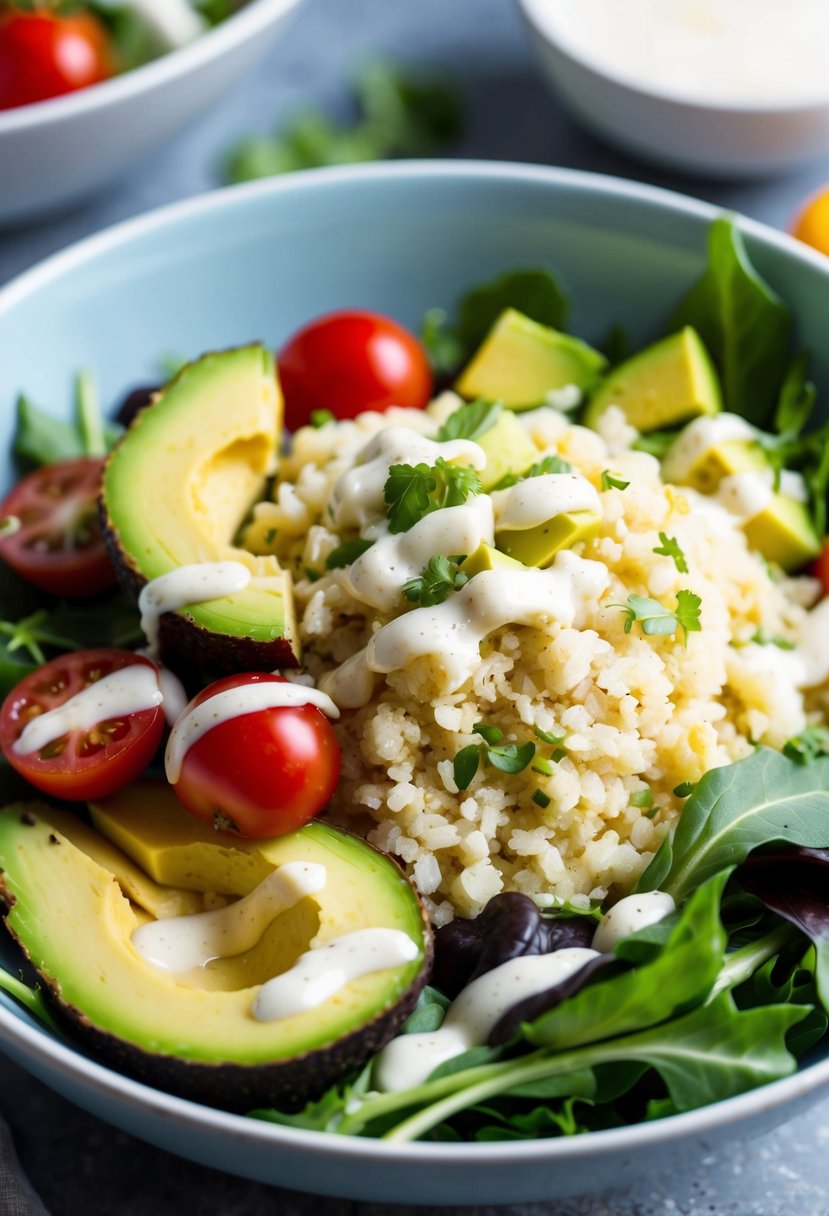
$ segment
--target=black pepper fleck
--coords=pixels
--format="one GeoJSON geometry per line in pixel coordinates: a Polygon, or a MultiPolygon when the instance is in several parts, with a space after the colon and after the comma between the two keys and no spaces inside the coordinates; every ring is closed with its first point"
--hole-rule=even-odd
{"type": "Polygon", "coordinates": [[[61,843],[60,839],[53,833],[50,833],[49,839],[50,843],[57,845],[61,843]]]}
{"type": "Polygon", "coordinates": [[[20,820],[21,823],[26,826],[35,826],[37,823],[37,816],[32,810],[27,810],[22,813],[20,820]]]}

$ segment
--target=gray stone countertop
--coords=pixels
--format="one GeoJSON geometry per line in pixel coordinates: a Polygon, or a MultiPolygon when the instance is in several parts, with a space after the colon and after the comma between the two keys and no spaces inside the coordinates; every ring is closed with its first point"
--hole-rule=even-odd
{"type": "MultiPolygon", "coordinates": [[[[237,136],[268,129],[310,101],[338,114],[348,112],[348,74],[372,55],[447,65],[465,92],[469,116],[468,130],[457,155],[563,165],[637,178],[693,194],[783,227],[806,195],[829,177],[829,160],[793,177],[747,184],[681,179],[630,161],[585,134],[553,103],[537,79],[516,8],[504,0],[307,0],[263,65],[214,111],[108,192],[52,220],[0,233],[0,283],[53,251],[119,220],[215,186],[221,153],[237,136]]],[[[112,1129],[66,1103],[10,1063],[0,1059],[0,1112],[11,1126],[24,1166],[53,1216],[179,1216],[259,1216],[276,1211],[285,1216],[373,1216],[422,1210],[307,1197],[236,1179],[182,1161],[112,1129]]],[[[829,1101],[773,1133],[722,1155],[690,1160],[668,1178],[658,1176],[632,1191],[498,1210],[523,1216],[828,1216],[829,1202],[829,1101]]],[[[477,1216],[495,1209],[467,1209],[477,1216]]]]}

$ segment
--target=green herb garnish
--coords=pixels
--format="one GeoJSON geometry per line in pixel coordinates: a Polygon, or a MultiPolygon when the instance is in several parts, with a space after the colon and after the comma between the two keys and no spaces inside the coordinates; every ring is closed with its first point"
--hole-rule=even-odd
{"type": "Polygon", "coordinates": [[[629,486],[630,482],[623,479],[607,470],[604,470],[601,475],[601,485],[603,492],[611,489],[624,490],[629,486]]]}
{"type": "Polygon", "coordinates": [[[829,729],[819,725],[810,725],[805,728],[803,732],[787,741],[783,748],[783,754],[789,759],[801,765],[807,765],[819,758],[829,754],[829,729]]]}
{"type": "Polygon", "coordinates": [[[614,604],[609,606],[619,608],[627,614],[624,626],[625,633],[630,633],[634,623],[639,623],[644,634],[648,636],[661,635],[673,635],[681,628],[684,632],[686,644],[688,632],[701,631],[700,614],[701,598],[688,589],[678,591],[676,607],[672,610],[667,608],[658,600],[633,594],[629,595],[626,604],[614,604]]]}
{"type": "Polygon", "coordinates": [[[659,534],[661,545],[652,550],[654,554],[665,556],[671,558],[674,562],[676,568],[679,573],[688,573],[688,567],[686,558],[676,538],[667,536],[665,532],[660,531],[659,534]]]}
{"type": "Polygon", "coordinates": [[[499,490],[510,488],[522,481],[539,476],[551,474],[564,474],[573,472],[573,466],[567,461],[557,455],[553,454],[545,457],[531,466],[529,470],[519,475],[511,473],[505,475],[492,489],[499,490]]]}
{"type": "Polygon", "coordinates": [[[461,589],[468,580],[468,576],[459,569],[460,561],[446,556],[434,556],[429,561],[421,574],[407,581],[402,588],[403,594],[407,599],[421,607],[433,606],[444,602],[450,593],[461,589]]]}
{"type": "Polygon", "coordinates": [[[474,440],[488,431],[495,425],[503,409],[501,403],[479,399],[461,406],[452,413],[440,427],[435,436],[436,441],[441,442],[457,439],[474,440]]]}
{"type": "Polygon", "coordinates": [[[310,418],[310,425],[318,430],[330,422],[337,420],[334,414],[330,409],[316,409],[311,411],[310,418]]]}
{"type": "Polygon", "coordinates": [[[373,545],[374,541],[358,538],[344,541],[328,555],[325,562],[326,568],[330,570],[343,567],[351,564],[355,561],[373,545]]]}
{"type": "Polygon", "coordinates": [[[503,743],[503,732],[498,728],[479,721],[473,728],[474,732],[481,736],[483,742],[479,744],[472,744],[460,750],[454,758],[453,771],[455,782],[459,790],[467,789],[482,763],[491,765],[500,771],[513,774],[523,771],[531,764],[536,753],[536,745],[528,741],[521,744],[503,743]]]}
{"type": "Polygon", "coordinates": [[[482,492],[481,482],[476,472],[467,466],[450,464],[441,457],[433,467],[422,463],[415,466],[404,464],[391,466],[383,492],[388,508],[389,529],[391,533],[405,532],[427,514],[442,508],[461,505],[469,498],[482,492]]]}

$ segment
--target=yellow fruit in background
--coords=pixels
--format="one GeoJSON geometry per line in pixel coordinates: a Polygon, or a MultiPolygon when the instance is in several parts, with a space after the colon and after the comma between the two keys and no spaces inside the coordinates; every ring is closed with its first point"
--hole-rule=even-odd
{"type": "Polygon", "coordinates": [[[810,197],[793,221],[790,230],[793,236],[828,256],[829,256],[829,185],[826,185],[810,197]]]}

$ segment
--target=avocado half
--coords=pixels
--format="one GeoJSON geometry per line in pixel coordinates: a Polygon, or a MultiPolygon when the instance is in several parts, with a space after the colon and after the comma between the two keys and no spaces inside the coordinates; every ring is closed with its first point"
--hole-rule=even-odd
{"type": "Polygon", "coordinates": [[[131,1076],[189,1099],[241,1112],[266,1105],[288,1110],[299,1108],[382,1047],[407,1018],[428,975],[432,949],[430,924],[414,889],[392,861],[357,838],[316,821],[288,836],[252,842],[218,835],[188,816],[163,784],[144,781],[92,808],[94,828],[69,814],[45,807],[16,804],[0,810],[0,895],[6,906],[5,923],[36,969],[67,1032],[89,1051],[131,1076]],[[327,886],[272,920],[255,947],[240,955],[217,960],[185,978],[153,967],[131,946],[131,935],[139,925],[155,918],[152,908],[192,910],[187,903],[197,891],[201,909],[220,898],[246,895],[275,868],[288,861],[312,861],[326,866],[327,886]],[[420,949],[414,961],[352,981],[317,1009],[271,1022],[258,1022],[250,1012],[261,983],[286,970],[306,950],[353,930],[371,927],[396,928],[408,933],[420,949]]]}
{"type": "Polygon", "coordinates": [[[146,582],[187,564],[232,560],[249,567],[253,582],[241,592],[163,615],[160,634],[162,651],[230,671],[266,669],[296,665],[298,658],[291,578],[272,556],[255,557],[233,542],[252,505],[264,496],[267,478],[273,471],[281,439],[282,399],[272,354],[257,344],[243,348],[206,355],[185,367],[134,420],[109,457],[104,470],[100,506],[103,535],[123,588],[136,597],[146,582]]]}

